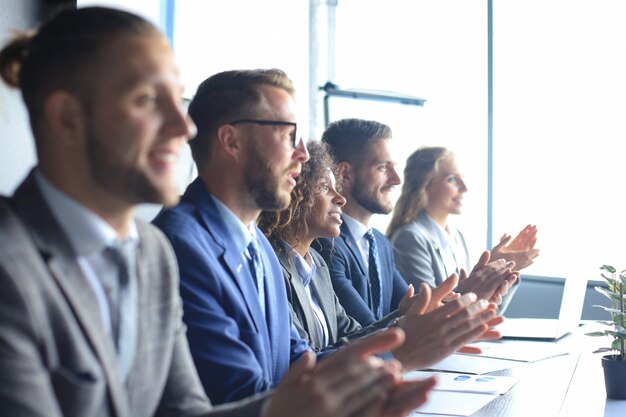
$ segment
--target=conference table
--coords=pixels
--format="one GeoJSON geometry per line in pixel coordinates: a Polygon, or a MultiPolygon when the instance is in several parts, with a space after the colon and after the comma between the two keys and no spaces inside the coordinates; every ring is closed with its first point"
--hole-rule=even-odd
{"type": "Polygon", "coordinates": [[[608,344],[606,339],[586,336],[585,333],[597,329],[596,325],[587,322],[555,343],[565,348],[567,354],[548,358],[533,362],[525,363],[506,369],[488,373],[486,375],[518,377],[519,381],[510,390],[491,401],[471,416],[478,417],[626,417],[626,400],[612,400],[606,398],[600,354],[592,354],[595,349],[608,344]]]}

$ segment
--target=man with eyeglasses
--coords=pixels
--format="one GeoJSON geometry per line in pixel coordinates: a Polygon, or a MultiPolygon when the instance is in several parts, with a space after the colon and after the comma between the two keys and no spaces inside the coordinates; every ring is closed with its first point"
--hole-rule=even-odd
{"type": "MultiPolygon", "coordinates": [[[[197,125],[198,135],[189,143],[200,175],[186,190],[179,205],[163,212],[153,221],[170,239],[177,256],[181,275],[180,288],[189,343],[195,364],[206,392],[213,403],[227,403],[274,388],[286,375],[291,363],[303,355],[311,359],[309,347],[292,324],[280,265],[268,241],[254,224],[260,210],[280,210],[288,205],[302,164],[310,158],[305,143],[297,134],[294,89],[288,77],[280,70],[224,71],[211,77],[200,85],[189,107],[189,114],[197,125]]],[[[357,372],[340,358],[350,351],[349,347],[322,362],[328,385],[317,384],[318,394],[332,394],[335,400],[328,402],[328,395],[321,395],[317,404],[328,408],[329,415],[337,415],[336,407],[351,415],[405,415],[432,387],[433,380],[424,381],[419,388],[398,380],[386,387],[376,373],[367,369],[357,372]]],[[[294,403],[293,415],[300,415],[306,405],[294,403]]]]}

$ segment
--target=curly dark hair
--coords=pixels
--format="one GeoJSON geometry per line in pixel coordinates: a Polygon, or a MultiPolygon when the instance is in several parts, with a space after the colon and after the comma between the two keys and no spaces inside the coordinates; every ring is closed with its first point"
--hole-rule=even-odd
{"type": "Polygon", "coordinates": [[[314,206],[314,199],[317,188],[318,182],[329,169],[335,173],[336,165],[329,152],[326,144],[320,141],[314,141],[307,144],[310,156],[309,160],[302,165],[301,174],[296,178],[297,183],[291,193],[291,201],[288,207],[282,211],[263,211],[257,219],[258,226],[268,238],[275,248],[281,246],[276,244],[280,238],[286,241],[292,246],[300,242],[301,237],[308,232],[307,220],[314,206]]]}

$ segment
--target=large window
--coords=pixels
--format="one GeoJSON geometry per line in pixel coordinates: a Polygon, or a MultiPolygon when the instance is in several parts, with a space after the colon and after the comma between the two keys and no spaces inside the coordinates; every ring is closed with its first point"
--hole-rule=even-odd
{"type": "Polygon", "coordinates": [[[573,266],[591,272],[589,278],[598,278],[598,267],[604,263],[615,263],[626,267],[626,201],[623,184],[626,179],[625,154],[622,150],[626,134],[626,3],[619,0],[526,0],[520,1],[494,2],[494,230],[508,228],[520,220],[539,224],[542,254],[532,270],[538,274],[558,276],[573,266]]]}
{"type": "Polygon", "coordinates": [[[588,278],[597,278],[597,267],[603,263],[626,262],[626,203],[621,185],[626,177],[620,145],[626,137],[626,28],[626,4],[620,1],[577,0],[546,0],[493,2],[493,188],[489,194],[487,188],[487,107],[488,1],[386,1],[343,0],[339,3],[337,25],[337,85],[387,89],[418,95],[428,100],[423,109],[417,109],[411,118],[402,113],[400,121],[390,114],[379,111],[370,116],[389,122],[396,132],[397,146],[402,156],[422,144],[440,144],[455,149],[469,181],[468,206],[457,222],[468,238],[475,252],[487,246],[487,222],[491,222],[494,243],[503,232],[515,233],[527,223],[538,224],[542,253],[528,273],[552,276],[567,276],[573,268],[589,272],[588,278]],[[489,219],[486,207],[491,202],[493,216],[489,219]]]}
{"type": "MultiPolygon", "coordinates": [[[[453,219],[466,236],[474,257],[505,232],[514,234],[528,223],[538,224],[541,255],[527,272],[536,275],[567,276],[572,268],[585,270],[593,279],[601,263],[626,264],[626,198],[622,197],[625,174],[621,144],[626,138],[626,4],[620,0],[516,0],[506,1],[465,0],[339,0],[337,5],[332,82],[341,88],[391,91],[427,99],[423,107],[348,100],[332,102],[331,120],[344,117],[373,118],[393,127],[396,154],[402,171],[406,156],[421,145],[444,145],[455,151],[469,183],[464,213],[453,219]],[[489,181],[489,165],[493,166],[492,188],[489,181]],[[493,66],[489,67],[490,41],[493,66]],[[494,152],[489,160],[490,143],[494,152]]],[[[187,96],[192,96],[199,82],[211,74],[225,69],[281,67],[294,79],[298,90],[302,131],[320,131],[323,126],[307,128],[309,107],[310,52],[309,0],[234,0],[223,2],[184,0],[142,0],[146,15],[162,22],[164,4],[174,4],[173,44],[187,87],[187,96]]],[[[384,231],[389,216],[377,216],[372,223],[384,231]]]]}
{"type": "MultiPolygon", "coordinates": [[[[465,200],[465,213],[453,220],[466,235],[472,253],[478,255],[485,247],[487,224],[487,106],[487,3],[483,1],[451,0],[430,1],[426,0],[391,0],[384,2],[369,0],[340,0],[337,10],[336,65],[336,80],[331,80],[343,88],[358,88],[393,91],[427,99],[423,107],[363,103],[359,106],[349,102],[344,108],[332,107],[332,119],[347,117],[370,118],[390,125],[394,132],[394,145],[401,172],[408,155],[420,146],[445,146],[454,150],[467,178],[469,192],[465,200]]],[[[384,231],[391,216],[374,216],[373,225],[384,231]]],[[[513,227],[521,229],[523,218],[513,227]]]]}

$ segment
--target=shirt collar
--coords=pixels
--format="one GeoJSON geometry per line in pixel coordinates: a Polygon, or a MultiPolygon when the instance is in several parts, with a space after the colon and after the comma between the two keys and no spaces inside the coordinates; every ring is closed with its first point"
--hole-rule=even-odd
{"type": "MultiPolygon", "coordinates": [[[[116,231],[100,217],[74,200],[55,186],[39,170],[35,170],[35,179],[45,201],[68,238],[76,256],[88,256],[95,253],[99,253],[107,247],[115,243],[119,238],[116,231]]],[[[128,234],[123,240],[129,240],[138,243],[139,237],[135,221],[131,220],[128,234]]]]}
{"type": "Polygon", "coordinates": [[[369,228],[361,223],[357,220],[344,213],[343,212],[342,217],[346,224],[355,241],[358,241],[363,238],[369,229],[369,228]]]}
{"type": "Polygon", "coordinates": [[[237,249],[241,252],[245,252],[249,244],[253,237],[256,237],[254,222],[251,223],[247,226],[233,213],[231,209],[212,194],[209,194],[215,203],[220,215],[224,222],[228,233],[233,240],[237,249]]]}
{"type": "Polygon", "coordinates": [[[426,217],[430,224],[432,232],[434,232],[441,249],[446,250],[452,243],[452,236],[438,223],[429,215],[426,212],[426,217]]]}
{"type": "Polygon", "coordinates": [[[310,266],[303,257],[299,253],[292,249],[293,261],[297,271],[302,281],[305,288],[308,287],[309,284],[316,271],[316,266],[311,256],[309,254],[309,258],[311,262],[310,266]]]}

